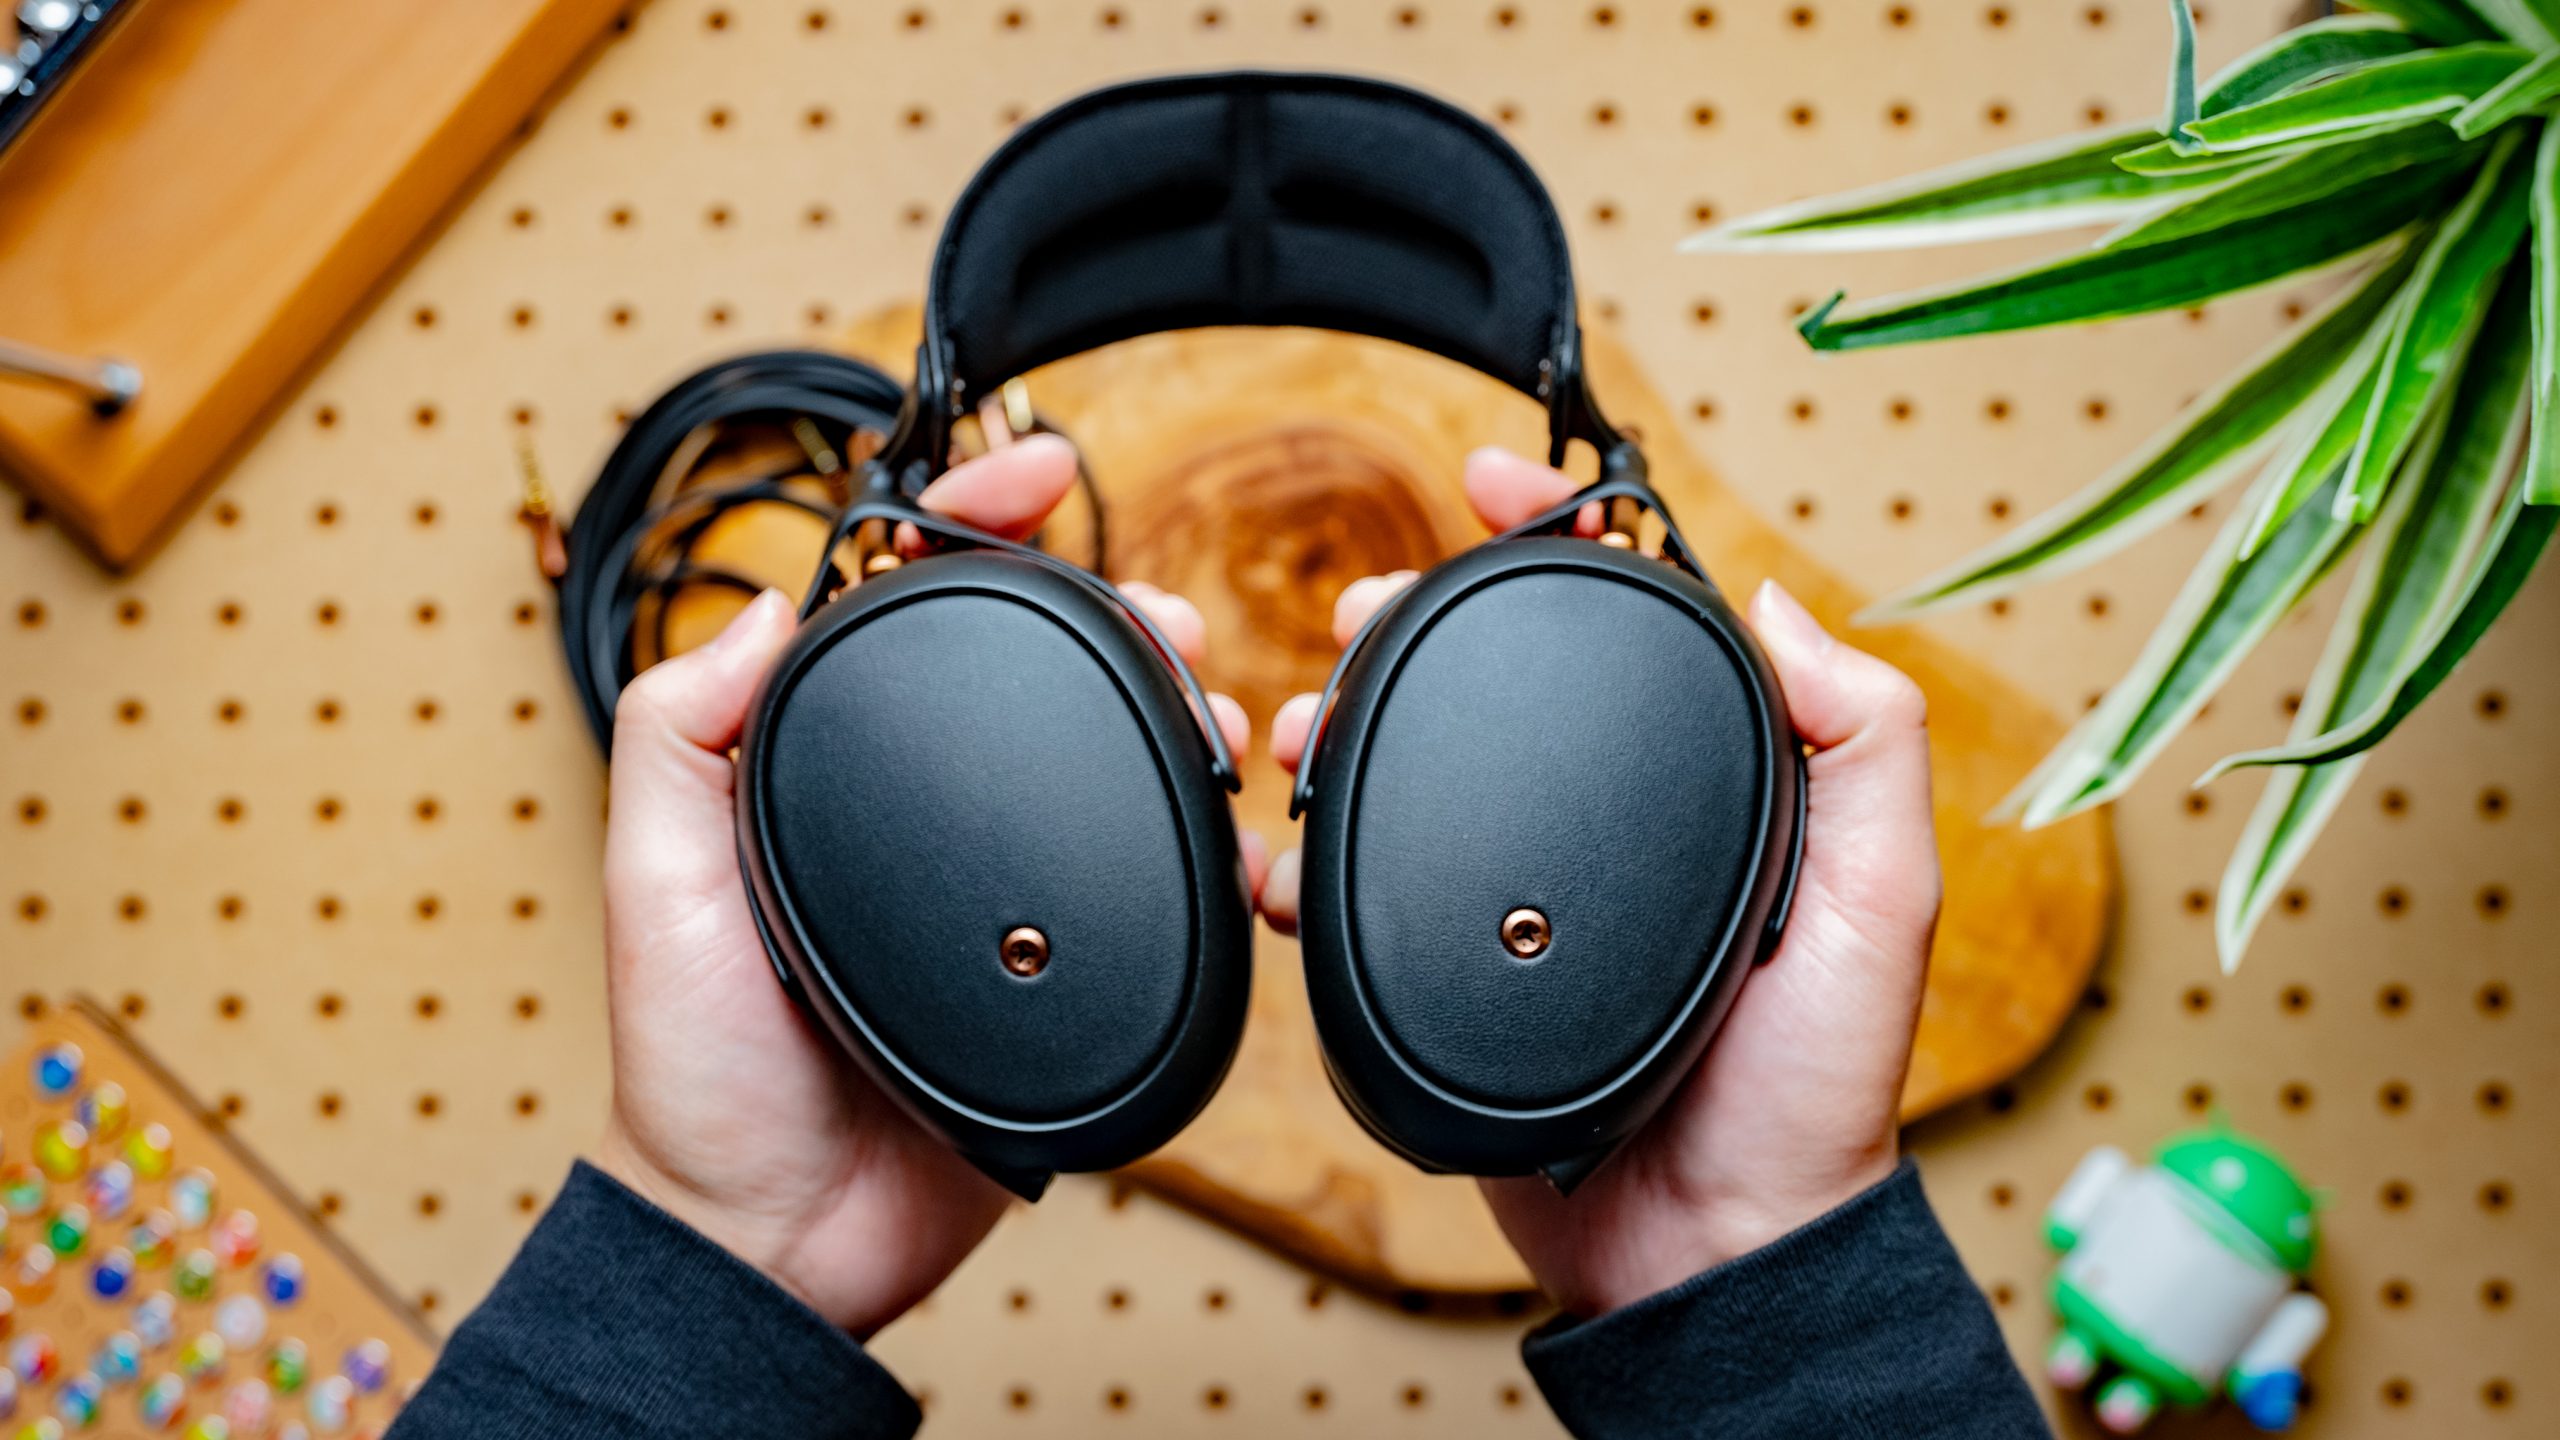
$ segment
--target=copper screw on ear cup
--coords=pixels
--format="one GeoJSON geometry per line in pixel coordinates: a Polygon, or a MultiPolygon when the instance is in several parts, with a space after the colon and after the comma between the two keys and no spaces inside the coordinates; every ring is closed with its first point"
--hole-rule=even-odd
{"type": "Polygon", "coordinates": [[[1512,910],[1503,920],[1501,935],[1505,948],[1519,960],[1535,959],[1549,946],[1552,937],[1550,925],[1546,917],[1536,909],[1524,907],[1512,910]]]}
{"type": "Polygon", "coordinates": [[[1006,933],[1000,948],[1000,958],[1005,968],[1017,977],[1030,978],[1042,972],[1050,958],[1050,947],[1046,936],[1035,927],[1019,926],[1006,933]]]}

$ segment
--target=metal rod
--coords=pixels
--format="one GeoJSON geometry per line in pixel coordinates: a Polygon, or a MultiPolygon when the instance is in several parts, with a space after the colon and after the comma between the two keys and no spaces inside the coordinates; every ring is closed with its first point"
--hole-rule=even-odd
{"type": "Polygon", "coordinates": [[[142,387],[142,373],[132,364],[110,357],[87,358],[66,356],[0,337],[0,378],[24,379],[71,389],[87,397],[96,413],[103,417],[117,413],[137,397],[142,387]]]}

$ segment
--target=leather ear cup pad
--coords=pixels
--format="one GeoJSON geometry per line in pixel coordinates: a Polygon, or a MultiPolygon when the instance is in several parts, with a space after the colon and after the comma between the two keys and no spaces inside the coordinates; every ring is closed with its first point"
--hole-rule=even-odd
{"type": "Polygon", "coordinates": [[[787,977],[863,1063],[959,1147],[1011,1168],[1088,1169],[1120,1163],[1162,1142],[1204,1102],[1227,1066],[1241,1025],[1250,936],[1232,826],[1186,700],[1139,630],[1091,588],[1016,557],[980,553],[934,557],[855,588],[804,628],[758,701],[743,766],[742,845],[767,933],[783,938],[787,977]],[[1038,937],[1015,957],[1006,949],[1025,928],[1038,937]]]}
{"type": "Polygon", "coordinates": [[[1302,929],[1310,989],[1331,1071],[1350,1106],[1393,1147],[1429,1165],[1478,1173],[1525,1173],[1612,1145],[1634,1130],[1691,1067],[1754,958],[1792,852],[1796,771],[1782,709],[1765,662],[1712,590],[1665,563],[1575,540],[1531,539],[1486,546],[1430,573],[1397,602],[1351,660],[1322,736],[1308,831],[1302,929]],[[1534,935],[1507,932],[1518,916],[1534,935]]]}

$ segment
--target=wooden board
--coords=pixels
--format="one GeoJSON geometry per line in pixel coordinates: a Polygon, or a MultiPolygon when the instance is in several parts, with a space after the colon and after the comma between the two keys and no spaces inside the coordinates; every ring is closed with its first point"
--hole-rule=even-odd
{"type": "MultiPolygon", "coordinates": [[[[1235,330],[1151,337],[1048,367],[1029,379],[1035,404],[1083,446],[1107,508],[1112,578],[1145,580],[1193,598],[1212,634],[1203,683],[1233,693],[1261,723],[1292,693],[1320,688],[1335,658],[1329,618],[1338,591],[1358,576],[1428,566],[1483,536],[1455,483],[1465,453],[1483,443],[1543,453],[1543,414],[1526,398],[1453,363],[1383,342],[1318,332],[1235,330]]],[[[2094,814],[2034,834],[1981,819],[2063,730],[2049,711],[1948,645],[1908,629],[1853,636],[1909,673],[1927,690],[1947,899],[1903,1110],[1914,1119],[2008,1079],[2044,1049],[2077,1003],[2102,946],[2113,890],[2105,818],[2094,814]]],[[[1258,930],[1254,1008],[1238,1066],[1206,1114],[1133,1176],[1331,1273],[1384,1290],[1499,1291],[1528,1283],[1467,1181],[1421,1175],[1367,1138],[1334,1099],[1322,1070],[1293,941],[1258,930]]],[[[1716,581],[1736,597],[1773,575],[1837,630],[1866,598],[1739,502],[1684,440],[1668,406],[1605,325],[1587,341],[1594,384],[1611,416],[1648,438],[1653,477],[1716,581]]],[[[1278,848],[1291,842],[1287,779],[1258,744],[1237,809],[1278,848]]],[[[915,310],[902,307],[861,327],[852,347],[896,371],[914,346],[915,310]]]]}
{"type": "Polygon", "coordinates": [[[55,511],[67,529],[112,566],[134,563],[396,261],[604,27],[620,0],[385,0],[315,5],[303,0],[155,0],[136,6],[0,163],[0,337],[74,356],[117,358],[141,369],[142,398],[109,419],[66,390],[0,383],[0,469],[55,511]]]}
{"type": "Polygon", "coordinates": [[[153,1431],[139,1409],[145,1384],[178,1384],[186,1418],[226,1414],[239,1437],[270,1434],[254,1417],[303,1422],[316,1433],[379,1433],[435,1358],[436,1342],[416,1311],[400,1300],[259,1162],[232,1142],[220,1112],[204,1108],[97,1005],[84,1000],[49,1010],[0,1068],[0,1147],[15,1178],[42,1184],[43,1205],[25,1216],[0,1213],[6,1255],[0,1274],[16,1304],[0,1337],[51,1346],[59,1363],[49,1379],[21,1385],[14,1419],[32,1436],[39,1417],[61,1414],[67,1431],[87,1428],[59,1409],[65,1386],[86,1372],[110,1335],[137,1341],[138,1375],[103,1389],[92,1424],[114,1435],[153,1431]],[[53,1178],[29,1164],[42,1135],[82,1116],[116,1115],[86,1103],[103,1093],[121,1095],[124,1117],[85,1126],[80,1171],[53,1178]],[[237,1305],[257,1320],[214,1350],[210,1371],[174,1382],[184,1348],[227,1327],[223,1312],[237,1305]],[[211,1180],[210,1226],[176,1203],[176,1188],[189,1177],[211,1180]],[[38,1059],[72,1058],[77,1079],[57,1095],[37,1083],[38,1059]],[[166,1176],[139,1173],[130,1145],[156,1126],[166,1176]],[[174,1277],[196,1252],[214,1265],[204,1293],[192,1296],[174,1277]],[[127,1262],[123,1288],[110,1296],[93,1283],[93,1273],[110,1256],[127,1262]],[[130,1242],[136,1223],[156,1214],[163,1223],[161,1256],[130,1242]],[[290,1385],[276,1378],[275,1358],[289,1346],[299,1349],[307,1375],[290,1385]],[[363,1386],[342,1379],[357,1347],[375,1347],[380,1370],[363,1373],[363,1386]],[[243,1250],[224,1250],[214,1238],[246,1215],[254,1243],[243,1250]],[[162,1340],[137,1319],[141,1306],[169,1306],[170,1336],[162,1340]],[[52,1228],[63,1217],[76,1217],[86,1236],[69,1249],[52,1228]],[[32,1283],[26,1257],[42,1249],[58,1256],[32,1283]],[[275,1266],[291,1266],[293,1289],[270,1289],[275,1266]],[[92,1185],[111,1169],[124,1183],[104,1192],[92,1185]]]}

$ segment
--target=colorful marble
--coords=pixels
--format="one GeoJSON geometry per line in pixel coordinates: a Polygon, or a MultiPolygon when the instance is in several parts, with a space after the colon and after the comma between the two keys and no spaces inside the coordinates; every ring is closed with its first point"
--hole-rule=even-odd
{"type": "Polygon", "coordinates": [[[288,1252],[278,1254],[262,1268],[262,1286],[268,1298],[277,1307],[290,1307],[300,1298],[305,1284],[304,1266],[297,1255],[288,1252]]]}
{"type": "Polygon", "coordinates": [[[92,1219],[87,1207],[75,1202],[58,1208],[46,1223],[45,1242],[56,1254],[65,1258],[77,1257],[85,1249],[92,1227],[92,1219]]]}
{"type": "Polygon", "coordinates": [[[266,1382],[256,1379],[244,1379],[231,1387],[224,1395],[222,1413],[237,1433],[250,1436],[264,1435],[273,1423],[275,1407],[273,1395],[266,1382]]]}
{"type": "Polygon", "coordinates": [[[86,1171],[89,1136],[86,1128],[74,1119],[46,1122],[35,1134],[33,1158],[38,1168],[49,1178],[56,1181],[68,1181],[78,1179],[86,1171]]]}
{"type": "Polygon", "coordinates": [[[185,1440],[232,1440],[235,1432],[229,1421],[221,1414],[202,1416],[188,1427],[185,1433],[185,1440]]]}
{"type": "Polygon", "coordinates": [[[45,1098],[58,1099],[68,1095],[77,1087],[84,1068],[84,1055],[78,1045],[65,1042],[47,1047],[38,1053],[33,1064],[33,1077],[36,1090],[45,1098]]]}
{"type": "Polygon", "coordinates": [[[59,1352],[50,1336],[39,1333],[25,1336],[12,1343],[9,1350],[9,1369],[22,1381],[28,1384],[42,1384],[52,1378],[59,1368],[59,1352]]]}
{"type": "Polygon", "coordinates": [[[90,1277],[91,1291],[98,1299],[112,1303],[124,1299],[130,1292],[135,1276],[135,1260],[129,1250],[118,1247],[107,1251],[94,1262],[90,1277]]]}
{"type": "Polygon", "coordinates": [[[41,1212],[47,1201],[46,1178],[32,1165],[21,1162],[0,1168],[0,1205],[11,1218],[29,1218],[41,1212]]]}
{"type": "Polygon", "coordinates": [[[312,1386],[305,1400],[305,1411],[315,1431],[320,1435],[331,1436],[343,1433],[350,1423],[355,1395],[354,1386],[344,1376],[332,1376],[312,1386]]]}
{"type": "Polygon", "coordinates": [[[169,1180],[168,1204],[181,1230],[190,1232],[202,1229],[211,1223],[218,1194],[215,1176],[201,1168],[186,1170],[169,1180]]]}
{"type": "Polygon", "coordinates": [[[96,1376],[84,1374],[72,1379],[59,1388],[55,1398],[55,1414],[69,1429],[86,1429],[95,1426],[105,1389],[96,1376]]]}
{"type": "Polygon", "coordinates": [[[8,1286],[20,1300],[30,1304],[41,1303],[52,1294],[57,1262],[54,1252],[46,1245],[30,1244],[22,1248],[9,1272],[8,1286]]]}
{"type": "Polygon", "coordinates": [[[129,1098],[123,1087],[111,1081],[103,1081],[83,1093],[75,1103],[73,1116],[88,1129],[94,1140],[100,1143],[111,1143],[120,1136],[131,1115],[129,1098]]]}
{"type": "Polygon", "coordinates": [[[222,1217],[212,1228],[210,1242],[216,1257],[225,1268],[234,1269],[244,1267],[256,1258],[260,1248],[260,1226],[256,1214],[244,1209],[235,1209],[222,1217]]]}
{"type": "Polygon", "coordinates": [[[183,1414],[187,1390],[183,1380],[175,1374],[162,1373],[146,1383],[140,1392],[137,1403],[139,1412],[146,1424],[158,1429],[173,1428],[183,1414]]]}
{"type": "Polygon", "coordinates": [[[210,1297],[214,1289],[216,1274],[215,1258],[209,1250],[199,1248],[185,1253],[176,1264],[173,1279],[177,1294],[183,1300],[200,1301],[210,1297]]]}
{"type": "Polygon", "coordinates": [[[128,1243],[138,1266],[147,1269],[157,1269],[168,1265],[174,1256],[175,1221],[168,1211],[155,1208],[136,1220],[129,1234],[128,1243]]]}
{"type": "Polygon", "coordinates": [[[166,1292],[154,1292],[136,1305],[130,1317],[133,1330],[146,1349],[158,1351],[174,1341],[177,1310],[175,1298],[166,1292]]]}
{"type": "Polygon", "coordinates": [[[47,1416],[36,1420],[21,1428],[16,1435],[16,1440],[62,1440],[66,1433],[61,1422],[55,1417],[47,1416]]]}
{"type": "Polygon", "coordinates": [[[138,1178],[145,1181],[158,1180],[167,1175],[173,1162],[174,1140],[166,1126],[155,1122],[142,1126],[127,1137],[124,1145],[125,1157],[131,1163],[138,1178]]]}
{"type": "Polygon", "coordinates": [[[118,1331],[107,1336],[99,1344],[91,1362],[91,1373],[97,1375],[109,1388],[120,1388],[139,1379],[144,1347],[138,1335],[130,1331],[118,1331]]]}
{"type": "Polygon", "coordinates": [[[303,1388],[309,1376],[309,1353],[304,1341],[288,1337],[278,1341],[269,1354],[267,1362],[267,1379],[277,1392],[287,1395],[295,1394],[303,1388]]]}
{"type": "Polygon", "coordinates": [[[177,1357],[178,1372],[192,1382],[204,1383],[221,1375],[227,1356],[227,1349],[221,1336],[209,1331],[198,1334],[181,1345],[177,1357]]]}
{"type": "Polygon", "coordinates": [[[15,1416],[19,1401],[19,1382],[14,1372],[0,1367],[0,1422],[15,1416]]]}
{"type": "Polygon", "coordinates": [[[112,1160],[89,1173],[84,1188],[87,1202],[99,1220],[119,1220],[128,1212],[135,1198],[136,1182],[131,1166],[122,1160],[112,1160]]]}
{"type": "Polygon", "coordinates": [[[267,1328],[267,1315],[264,1305],[254,1297],[245,1294],[228,1297],[215,1308],[214,1329],[234,1350],[250,1351],[264,1338],[267,1328]]]}
{"type": "Polygon", "coordinates": [[[387,1343],[379,1339],[366,1339],[347,1351],[342,1362],[342,1373],[359,1391],[369,1394],[380,1391],[390,1378],[391,1353],[387,1343]]]}

